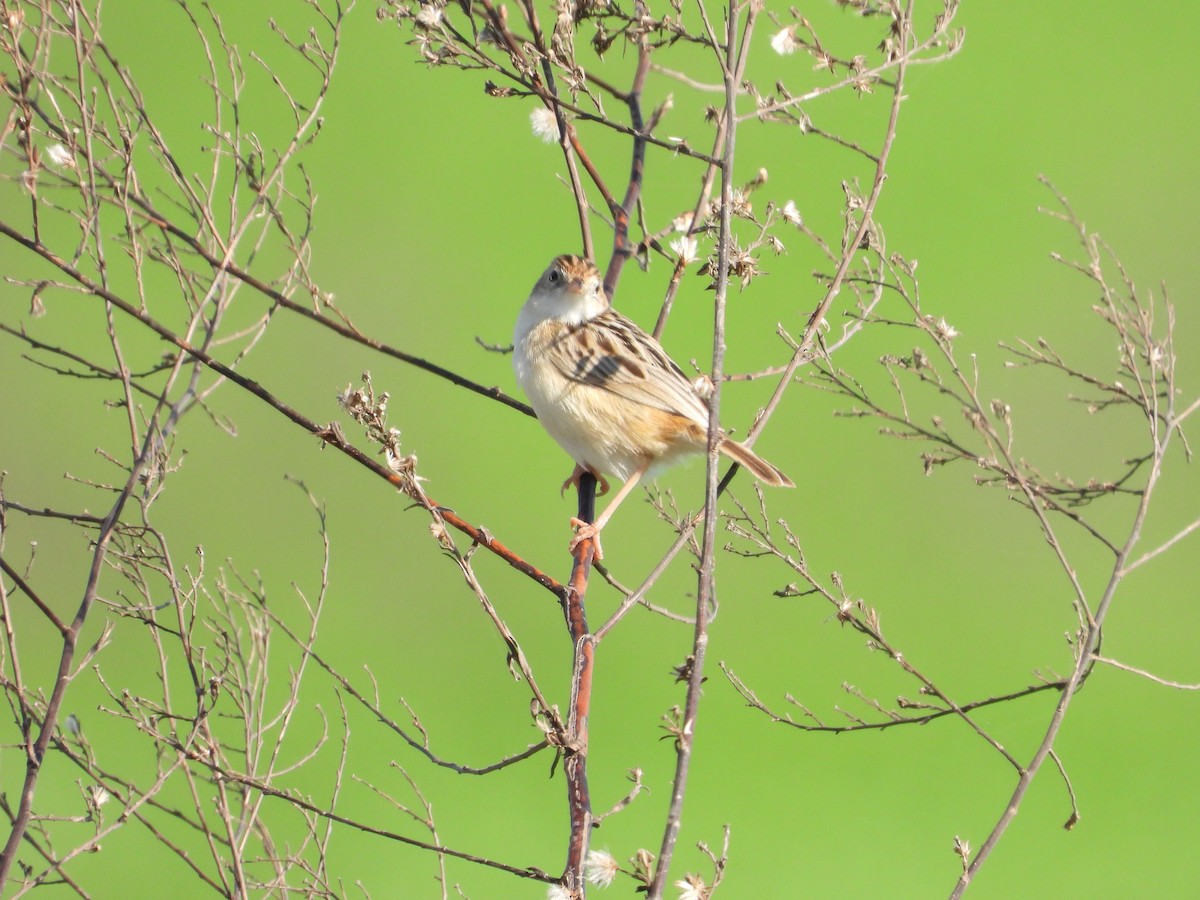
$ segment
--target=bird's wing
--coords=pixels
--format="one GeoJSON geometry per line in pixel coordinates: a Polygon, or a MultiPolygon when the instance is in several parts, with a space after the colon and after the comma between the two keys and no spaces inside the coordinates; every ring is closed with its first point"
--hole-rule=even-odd
{"type": "Polygon", "coordinates": [[[703,425],[707,425],[707,408],[692,383],[656,340],[632,321],[610,308],[600,315],[578,326],[566,326],[548,348],[549,360],[558,372],[571,381],[608,391],[624,399],[685,417],[703,425]]]}

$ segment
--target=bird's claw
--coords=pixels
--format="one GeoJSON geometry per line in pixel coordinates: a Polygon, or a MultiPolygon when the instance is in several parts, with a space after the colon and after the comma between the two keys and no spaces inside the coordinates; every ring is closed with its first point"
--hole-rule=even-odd
{"type": "Polygon", "coordinates": [[[564,481],[560,490],[560,496],[564,495],[568,488],[573,486],[578,488],[581,477],[585,474],[590,474],[597,480],[597,493],[602,496],[608,493],[610,488],[609,484],[605,478],[600,474],[592,470],[579,465],[576,465],[570,476],[564,481]]]}
{"type": "Polygon", "coordinates": [[[575,532],[569,544],[569,552],[574,553],[579,544],[586,540],[591,540],[593,545],[593,560],[601,560],[603,556],[600,540],[600,529],[594,524],[574,517],[569,521],[575,532]]]}

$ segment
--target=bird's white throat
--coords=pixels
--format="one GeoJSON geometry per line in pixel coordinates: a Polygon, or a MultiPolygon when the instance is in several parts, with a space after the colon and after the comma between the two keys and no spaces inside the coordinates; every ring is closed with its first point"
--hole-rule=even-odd
{"type": "Polygon", "coordinates": [[[602,290],[571,291],[552,288],[547,289],[539,285],[533,291],[519,312],[514,333],[514,342],[521,341],[536,325],[548,320],[557,320],[572,326],[594,319],[610,306],[602,290]]]}

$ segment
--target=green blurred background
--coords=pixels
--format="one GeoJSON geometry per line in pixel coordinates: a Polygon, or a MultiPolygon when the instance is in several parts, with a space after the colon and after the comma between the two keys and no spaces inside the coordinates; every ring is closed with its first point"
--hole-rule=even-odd
{"type": "MultiPolygon", "coordinates": [[[[1119,254],[1143,291],[1165,283],[1178,306],[1182,388],[1195,396],[1200,264],[1194,208],[1200,193],[1194,38],[1200,6],[1018,2],[964,4],[965,49],[952,61],[912,69],[879,216],[891,251],[918,260],[923,307],[958,328],[957,353],[979,356],[984,395],[1013,403],[1021,456],[1071,478],[1110,477],[1134,450],[1134,422],[1097,422],[1063,398],[1073,386],[1026,370],[1005,370],[997,342],[1042,336],[1101,369],[1116,361],[1111,337],[1094,322],[1091,286],[1048,258],[1076,250],[1070,230],[1037,211],[1053,199],[1036,177],[1044,172],[1119,254]]],[[[723,897],[921,897],[946,895],[957,877],[956,834],[978,847],[1009,798],[1015,775],[993,751],[956,721],[842,737],[799,733],[749,711],[715,667],[722,660],[778,710],[789,692],[831,722],[846,682],[886,702],[917,687],[814,600],[773,597],[793,576],[772,562],[723,557],[695,761],[674,877],[711,871],[696,841],[719,848],[725,823],[733,829],[723,897]]],[[[474,338],[504,345],[528,288],[553,254],[578,251],[572,200],[560,181],[561,153],[530,136],[528,103],[485,97],[482,74],[428,69],[399,30],[363,3],[350,16],[320,139],[301,156],[318,193],[313,271],[360,329],[483,383],[515,391],[508,358],[481,350],[474,338]]],[[[233,438],[193,414],[176,442],[188,455],[154,512],[180,564],[197,565],[192,548],[202,545],[210,576],[223,564],[259,574],[273,608],[300,623],[296,589],[315,595],[321,570],[316,517],[284,474],[301,479],[326,506],[332,539],[331,588],[317,649],[364,688],[368,666],[391,713],[404,722],[401,696],[417,711],[440,756],[479,766],[536,741],[525,688],[507,675],[504,647],[428,534],[428,520],[383,485],[233,388],[214,401],[238,426],[233,438]]],[[[796,385],[757,447],[797,481],[798,491],[769,496],[771,514],[790,520],[816,573],[841,572],[850,593],[880,611],[886,633],[913,663],[961,701],[1022,688],[1039,672],[1069,671],[1070,595],[1031,517],[956,466],[923,476],[916,446],[883,439],[869,423],[832,417],[844,404],[796,385]]],[[[1197,897],[1200,782],[1195,772],[1196,696],[1102,669],[1077,699],[1057,745],[1079,797],[1082,819],[1071,833],[1061,827],[1071,811],[1061,778],[1045,767],[971,897],[1197,897]]],[[[530,418],[282,316],[242,370],[316,421],[342,419],[334,395],[369,369],[433,496],[563,579],[571,502],[557,494],[570,463],[530,418]]],[[[636,610],[597,655],[590,766],[594,806],[603,811],[627,791],[626,771],[639,766],[651,791],[595,832],[593,844],[625,860],[641,846],[657,851],[674,759],[660,717],[684,697],[671,672],[690,647],[690,630],[636,610]]],[[[414,802],[393,761],[420,783],[446,845],[519,865],[561,870],[567,826],[563,781],[546,756],[482,779],[435,769],[385,729],[355,714],[348,769],[408,804],[414,802]]],[[[20,360],[17,342],[0,340],[0,463],[11,499],[71,510],[102,500],[63,476],[116,478],[92,448],[122,446],[124,414],[103,407],[111,392],[61,380],[20,360]]],[[[201,165],[207,103],[197,45],[175,3],[129,0],[105,6],[106,36],[182,155],[201,165]]],[[[1180,681],[1198,681],[1195,538],[1127,581],[1108,622],[1106,653],[1180,681]]],[[[812,226],[836,233],[844,180],[868,175],[851,156],[776,126],[748,123],[739,137],[739,180],[770,170],[756,203],[794,199],[812,226]]],[[[750,371],[785,359],[773,324],[798,332],[820,292],[808,275],[818,263],[796,234],[751,290],[731,297],[729,371],[750,371]]],[[[571,648],[553,599],[499,562],[478,556],[478,573],[556,703],[566,704],[571,648]]],[[[127,827],[70,870],[98,896],[206,896],[179,864],[127,827]]],[[[346,830],[332,842],[331,870],[347,896],[437,896],[430,854],[346,830]]],[[[10,516],[6,555],[22,560],[39,541],[35,580],[60,610],[74,609],[89,559],[84,541],[55,527],[10,516]]],[[[672,540],[647,504],[631,501],[604,534],[611,569],[635,585],[672,540]]],[[[28,292],[4,287],[3,318],[41,337],[95,346],[102,318],[81,300],[50,302],[46,318],[27,319],[28,292]]],[[[676,358],[706,360],[711,316],[702,278],[688,277],[664,341],[676,358]]],[[[83,683],[67,702],[103,755],[151,764],[148,743],[97,711],[100,693],[83,683]]],[[[699,173],[692,161],[650,153],[646,211],[659,223],[689,205],[699,173]]],[[[216,3],[234,42],[270,58],[279,51],[265,20],[307,21],[295,4],[216,3]]],[[[1055,699],[1045,695],[984,713],[979,719],[1021,760],[1037,746],[1055,699]]],[[[876,142],[890,97],[838,95],[807,110],[817,124],[876,142]]],[[[1177,456],[1147,529],[1147,549],[1198,514],[1196,476],[1177,456]]],[[[148,646],[131,621],[117,621],[114,645],[98,661],[110,685],[149,690],[148,646]]],[[[822,2],[800,10],[842,50],[872,46],[881,28],[822,2]]],[[[542,886],[454,861],[447,876],[471,897],[541,897],[542,886]]],[[[623,312],[649,326],[670,269],[659,262],[646,273],[627,271],[618,300],[623,312]]],[[[361,784],[347,779],[338,809],[389,830],[428,837],[361,784]]],[[[785,74],[794,92],[814,78],[807,56],[775,57],[764,21],[750,75],[765,87],[785,74]]],[[[838,362],[877,381],[872,359],[912,349],[910,334],[865,335],[838,362]]],[[[678,95],[663,133],[702,135],[695,102],[677,84],[652,76],[647,103],[678,95]]],[[[78,815],[77,773],[54,763],[43,780],[40,812],[78,815]]],[[[772,385],[753,381],[726,389],[724,421],[743,431],[772,385]]],[[[269,136],[282,110],[262,81],[247,94],[244,117],[269,136]]],[[[681,559],[650,598],[684,612],[695,583],[681,559]]],[[[685,509],[699,504],[703,467],[694,462],[662,480],[685,509]]],[[[332,745],[293,784],[325,800],[337,751],[332,745]]],[[[1097,592],[1108,561],[1071,534],[1082,583],[1097,592]]],[[[317,734],[317,704],[337,723],[336,699],[313,674],[303,727],[317,734]]],[[[624,145],[606,137],[594,146],[612,186],[625,176],[624,145]]],[[[0,754],[2,788],[13,799],[25,768],[18,752],[0,754]]],[[[588,600],[593,623],[604,620],[619,598],[597,581],[588,600]]],[[[4,243],[3,272],[21,276],[29,262],[4,243]]],[[[27,204],[12,181],[2,187],[7,218],[27,204]]],[[[277,641],[277,690],[293,656],[277,641]]],[[[1099,519],[1115,527],[1131,508],[1117,503],[1099,519]]]]}

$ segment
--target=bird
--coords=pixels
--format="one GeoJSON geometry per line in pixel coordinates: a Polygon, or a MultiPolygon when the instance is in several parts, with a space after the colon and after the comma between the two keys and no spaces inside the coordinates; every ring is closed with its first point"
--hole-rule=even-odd
{"type": "MultiPolygon", "coordinates": [[[[598,536],[624,498],[640,483],[684,458],[707,450],[709,410],[705,395],[672,360],[657,339],[612,307],[599,270],[592,261],[573,255],[559,255],[541,275],[518,314],[513,337],[513,363],[516,379],[545,430],[573,459],[576,467],[561,489],[577,484],[585,472],[595,476],[602,495],[608,491],[606,472],[625,482],[593,524],[572,517],[571,552],[585,539],[594,539],[595,558],[602,558],[598,536]]],[[[793,487],[795,483],[776,467],[721,431],[716,448],[767,485],[793,487]]]]}

